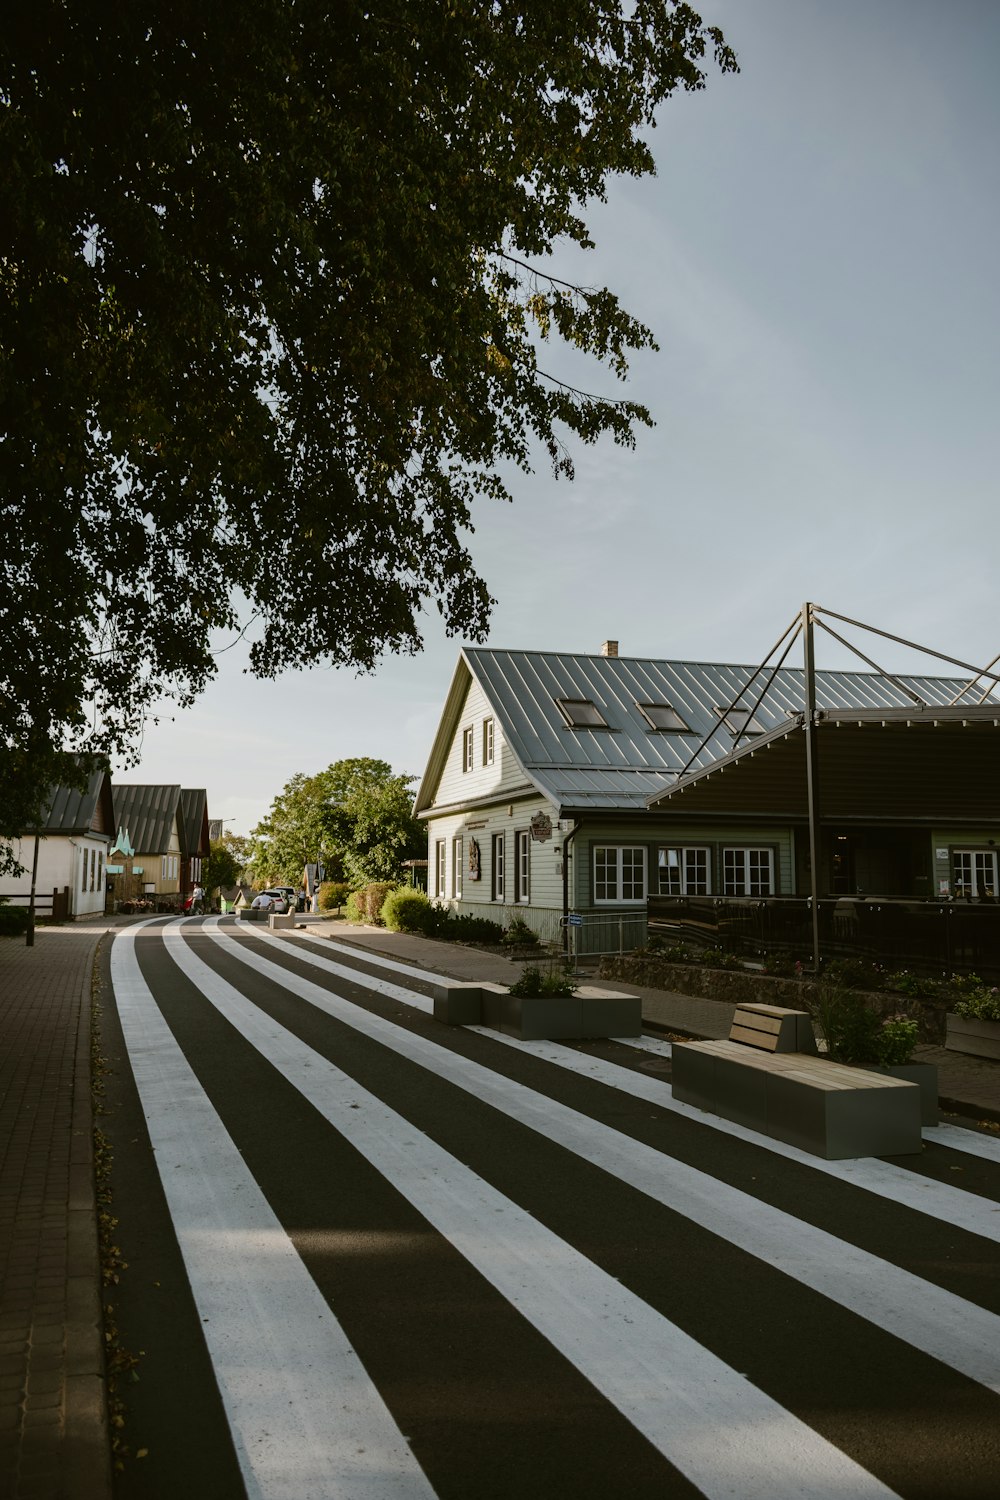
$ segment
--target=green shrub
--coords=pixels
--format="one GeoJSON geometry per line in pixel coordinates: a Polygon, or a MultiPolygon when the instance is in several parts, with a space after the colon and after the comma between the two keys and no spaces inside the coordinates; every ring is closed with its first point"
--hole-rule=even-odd
{"type": "Polygon", "coordinates": [[[1000,1021],[1000,990],[996,986],[988,987],[974,975],[968,977],[977,982],[973,985],[966,985],[954,1005],[955,1012],[963,1017],[984,1021],[1000,1021]]]}
{"type": "Polygon", "coordinates": [[[351,892],[349,883],[345,881],[329,881],[320,883],[318,897],[318,906],[321,911],[328,911],[341,908],[346,904],[351,892]]]}
{"type": "Polygon", "coordinates": [[[446,914],[447,919],[444,929],[449,940],[490,945],[498,945],[502,943],[505,931],[501,925],[489,919],[471,913],[453,914],[446,914]]]}
{"type": "Polygon", "coordinates": [[[883,985],[886,990],[916,998],[927,998],[935,996],[939,990],[939,984],[933,979],[915,974],[908,970],[887,973],[884,977],[883,985]]]}
{"type": "Polygon", "coordinates": [[[917,1041],[918,1022],[903,1016],[895,1016],[884,1020],[861,996],[848,990],[823,988],[817,1008],[817,1019],[827,1043],[827,1055],[834,1061],[861,1067],[897,1065],[909,1061],[917,1041]]]}
{"type": "Polygon", "coordinates": [[[727,970],[738,970],[743,968],[742,960],[736,955],[726,952],[718,948],[707,948],[699,956],[701,962],[708,967],[727,970]]]}
{"type": "Polygon", "coordinates": [[[533,931],[522,918],[516,916],[511,921],[508,927],[502,934],[501,943],[506,946],[529,946],[539,943],[538,934],[533,931]]]}
{"type": "Polygon", "coordinates": [[[29,916],[28,906],[20,907],[14,907],[4,904],[0,904],[0,936],[21,936],[27,931],[29,916]]]}
{"type": "Polygon", "coordinates": [[[391,931],[426,934],[435,924],[435,909],[425,892],[413,887],[406,886],[390,891],[382,906],[381,917],[383,924],[391,931]]]}
{"type": "Polygon", "coordinates": [[[823,965],[822,976],[824,981],[839,987],[877,991],[883,988],[885,974],[879,966],[857,959],[843,958],[831,960],[823,965]]]}
{"type": "Polygon", "coordinates": [[[542,996],[559,997],[570,997],[575,993],[576,985],[568,973],[559,969],[550,969],[544,972],[536,966],[528,966],[523,970],[519,979],[509,986],[509,994],[525,998],[533,998],[542,996]]]}
{"type": "Polygon", "coordinates": [[[381,911],[387,897],[396,887],[390,882],[373,882],[349,894],[347,902],[346,914],[348,921],[375,926],[381,925],[381,911]]]}

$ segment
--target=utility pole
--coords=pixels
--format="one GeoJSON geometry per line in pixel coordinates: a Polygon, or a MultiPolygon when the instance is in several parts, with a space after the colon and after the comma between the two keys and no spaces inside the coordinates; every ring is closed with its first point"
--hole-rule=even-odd
{"type": "Polygon", "coordinates": [[[813,607],[808,601],[802,608],[802,624],[804,648],[806,761],[809,835],[813,971],[818,977],[820,966],[819,902],[820,882],[820,819],[819,812],[820,798],[816,714],[816,697],[813,607]]]}

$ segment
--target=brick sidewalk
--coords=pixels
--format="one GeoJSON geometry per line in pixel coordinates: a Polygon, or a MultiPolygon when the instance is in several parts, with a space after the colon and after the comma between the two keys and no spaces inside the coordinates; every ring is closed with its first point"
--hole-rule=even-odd
{"type": "Polygon", "coordinates": [[[92,964],[102,931],[92,928],[40,930],[31,949],[18,939],[0,939],[0,1337],[0,1494],[12,1500],[106,1500],[111,1491],[104,1387],[99,1265],[94,1194],[90,1081],[90,1004],[92,964]]]}

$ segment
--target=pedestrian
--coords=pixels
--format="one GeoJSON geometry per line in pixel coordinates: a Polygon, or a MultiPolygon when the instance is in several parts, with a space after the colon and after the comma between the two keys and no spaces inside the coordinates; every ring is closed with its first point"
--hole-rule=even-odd
{"type": "Polygon", "coordinates": [[[193,889],[190,910],[191,915],[202,915],[204,911],[204,900],[205,894],[204,889],[199,882],[193,889]]]}

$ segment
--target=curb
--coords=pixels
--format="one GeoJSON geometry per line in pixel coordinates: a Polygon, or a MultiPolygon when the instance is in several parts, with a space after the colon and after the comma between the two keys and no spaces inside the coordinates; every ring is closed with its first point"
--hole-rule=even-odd
{"type": "Polygon", "coordinates": [[[93,1153],[93,1106],[91,1090],[92,990],[98,953],[105,934],[96,934],[82,980],[74,1075],[67,1256],[66,1377],[64,1395],[64,1500],[111,1500],[112,1486],[104,1359],[101,1279],[93,1153]]]}

